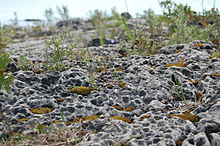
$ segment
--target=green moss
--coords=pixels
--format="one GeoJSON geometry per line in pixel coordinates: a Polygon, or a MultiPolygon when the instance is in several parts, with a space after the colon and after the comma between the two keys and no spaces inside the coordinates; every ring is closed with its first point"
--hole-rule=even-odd
{"type": "Polygon", "coordinates": [[[35,114],[44,114],[49,113],[53,110],[51,108],[45,107],[46,108],[43,107],[41,108],[37,108],[31,109],[31,112],[35,114]]]}
{"type": "Polygon", "coordinates": [[[71,93],[76,93],[82,95],[87,95],[91,93],[91,91],[97,90],[97,88],[88,87],[80,86],[79,87],[75,87],[67,91],[71,93]]]}

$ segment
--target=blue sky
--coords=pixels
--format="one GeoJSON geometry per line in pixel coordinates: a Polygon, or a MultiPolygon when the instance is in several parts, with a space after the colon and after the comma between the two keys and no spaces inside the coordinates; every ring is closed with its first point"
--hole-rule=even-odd
{"type": "MultiPolygon", "coordinates": [[[[43,14],[45,9],[47,8],[51,8],[56,11],[56,6],[58,5],[60,6],[65,5],[69,7],[71,17],[81,17],[86,18],[88,15],[88,11],[98,9],[103,10],[107,10],[109,11],[112,7],[116,7],[116,8],[118,12],[122,12],[126,11],[125,0],[0,0],[0,22],[4,23],[8,21],[10,19],[14,17],[13,12],[17,12],[18,18],[20,20],[21,20],[29,18],[43,19],[44,18],[43,14]]],[[[149,8],[153,9],[156,13],[161,13],[161,8],[159,7],[158,0],[127,0],[128,7],[129,11],[134,17],[136,13],[141,13],[149,8]]],[[[174,1],[178,3],[180,3],[187,4],[191,6],[193,10],[197,11],[201,11],[202,1],[202,0],[173,0],[174,1]]],[[[205,9],[209,9],[214,6],[213,5],[214,1],[215,1],[215,5],[219,10],[220,8],[220,0],[204,0],[204,5],[205,9]]]]}

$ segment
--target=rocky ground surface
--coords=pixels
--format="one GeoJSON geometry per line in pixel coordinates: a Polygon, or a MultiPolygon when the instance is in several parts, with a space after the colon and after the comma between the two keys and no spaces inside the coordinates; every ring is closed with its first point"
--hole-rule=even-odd
{"type": "MultiPolygon", "coordinates": [[[[0,91],[0,134],[2,139],[5,132],[10,131],[19,133],[30,136],[41,134],[50,135],[47,133],[55,129],[59,130],[50,137],[47,135],[47,142],[45,139],[39,140],[27,138],[22,144],[39,145],[48,145],[52,143],[55,145],[60,145],[65,144],[82,146],[89,145],[95,146],[110,145],[125,145],[129,146],[142,145],[150,145],[161,146],[166,145],[173,146],[177,145],[188,146],[192,145],[201,146],[216,146],[220,145],[220,59],[211,58],[211,54],[216,51],[216,46],[199,41],[195,41],[189,44],[177,44],[161,48],[159,54],[152,56],[132,56],[124,57],[116,51],[117,45],[108,45],[97,47],[88,47],[89,51],[99,56],[105,57],[105,62],[99,66],[94,74],[93,82],[91,82],[91,75],[88,71],[85,63],[78,61],[70,62],[71,67],[67,70],[60,72],[56,72],[36,73],[32,71],[18,71],[14,72],[15,78],[11,88],[11,92],[0,91]],[[68,142],[56,141],[63,136],[68,137],[68,142]]],[[[42,40],[31,40],[28,42],[18,42],[9,46],[8,50],[14,50],[14,56],[24,55],[37,60],[42,54],[42,40]],[[25,43],[29,43],[27,48],[25,43]]]]}

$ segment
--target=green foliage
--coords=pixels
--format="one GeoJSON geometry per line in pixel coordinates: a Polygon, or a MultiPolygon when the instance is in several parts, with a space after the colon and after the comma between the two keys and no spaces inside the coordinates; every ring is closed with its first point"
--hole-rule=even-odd
{"type": "Polygon", "coordinates": [[[152,55],[157,53],[157,49],[163,44],[159,41],[155,41],[156,37],[155,34],[158,35],[163,35],[161,34],[162,28],[162,23],[163,22],[159,21],[159,16],[154,13],[150,8],[149,10],[145,11],[143,16],[140,16],[146,20],[146,25],[140,24],[133,24],[132,27],[129,26],[127,20],[119,14],[116,12],[113,13],[114,17],[117,21],[116,22],[116,26],[120,26],[120,32],[123,32],[122,39],[124,41],[121,41],[119,49],[125,48],[127,50],[128,54],[147,55],[152,55]]]}
{"type": "Polygon", "coordinates": [[[202,15],[198,15],[194,13],[188,5],[177,4],[170,0],[166,0],[161,2],[160,3],[160,4],[163,10],[163,16],[161,16],[162,21],[164,21],[169,30],[168,38],[168,42],[166,45],[178,43],[188,43],[194,40],[200,40],[211,41],[216,44],[219,44],[219,39],[220,33],[219,28],[220,26],[219,21],[220,19],[218,10],[213,8],[209,11],[204,10],[202,15]],[[212,24],[208,23],[210,22],[214,23],[212,24]]]}
{"type": "Polygon", "coordinates": [[[216,51],[218,52],[213,53],[213,55],[211,56],[218,58],[220,58],[220,48],[216,51]]]}
{"type": "Polygon", "coordinates": [[[45,55],[45,61],[44,66],[46,70],[51,71],[61,71],[65,69],[69,68],[69,67],[65,62],[74,60],[83,62],[85,64],[86,68],[89,72],[93,70],[94,70],[94,65],[95,65],[93,60],[95,60],[94,56],[92,56],[87,48],[75,48],[75,44],[66,42],[67,38],[74,37],[70,35],[68,29],[60,33],[52,36],[51,38],[45,41],[46,46],[45,47],[46,52],[45,55]]]}
{"type": "Polygon", "coordinates": [[[0,51],[1,55],[0,53],[0,89],[5,89],[3,90],[9,91],[10,89],[10,84],[11,84],[13,80],[13,76],[8,73],[5,72],[5,70],[9,62],[10,64],[11,60],[8,55],[9,54],[4,53],[0,51]]]}
{"type": "Polygon", "coordinates": [[[146,21],[148,27],[149,27],[148,29],[149,33],[154,34],[155,32],[159,32],[158,33],[162,31],[162,21],[160,19],[159,15],[156,15],[152,9],[148,9],[147,11],[144,11],[144,15],[142,15],[142,19],[143,17],[146,21]]]}
{"type": "Polygon", "coordinates": [[[32,62],[29,60],[24,56],[20,56],[19,59],[18,64],[17,62],[17,67],[22,70],[30,70],[32,66],[32,62]]]}
{"type": "Polygon", "coordinates": [[[180,8],[176,10],[177,15],[172,17],[171,18],[172,21],[175,21],[174,26],[170,27],[171,33],[169,39],[169,44],[186,43],[190,42],[194,40],[206,40],[207,42],[207,34],[205,30],[206,29],[202,29],[195,25],[196,26],[191,26],[187,25],[187,16],[185,12],[185,7],[180,7],[180,8]]]}
{"type": "Polygon", "coordinates": [[[203,14],[205,18],[202,20],[206,22],[210,22],[214,23],[212,25],[208,25],[208,31],[207,29],[208,35],[211,41],[219,46],[220,44],[220,28],[219,30],[220,26],[220,13],[218,9],[216,8],[212,8],[211,10],[205,11],[204,10],[203,14]]]}
{"type": "Polygon", "coordinates": [[[118,13],[116,11],[112,11],[112,16],[113,14],[114,19],[116,19],[115,26],[121,27],[120,28],[120,30],[123,34],[122,40],[124,40],[128,41],[132,44],[135,44],[136,39],[135,36],[135,29],[133,29],[129,28],[129,26],[126,18],[122,16],[118,13]]]}
{"type": "Polygon", "coordinates": [[[185,94],[183,89],[182,84],[177,74],[172,74],[172,80],[174,84],[176,92],[178,93],[178,97],[183,101],[186,102],[185,94]]]}
{"type": "Polygon", "coordinates": [[[46,53],[45,57],[47,64],[46,62],[45,66],[47,70],[56,71],[61,71],[65,69],[66,67],[65,63],[63,62],[66,60],[68,60],[72,53],[72,46],[65,46],[64,43],[65,39],[67,36],[68,35],[65,31],[61,33],[56,35],[53,35],[51,39],[45,41],[46,47],[46,53]]]}

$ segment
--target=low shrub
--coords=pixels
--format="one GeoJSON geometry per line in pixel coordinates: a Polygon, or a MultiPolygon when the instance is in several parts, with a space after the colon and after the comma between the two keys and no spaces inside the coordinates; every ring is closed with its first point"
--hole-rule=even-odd
{"type": "Polygon", "coordinates": [[[10,89],[10,84],[12,83],[13,79],[13,75],[8,74],[10,73],[5,72],[7,65],[11,62],[11,58],[10,60],[9,55],[1,51],[0,52],[0,90],[3,89],[7,91],[11,90],[10,89]]]}

